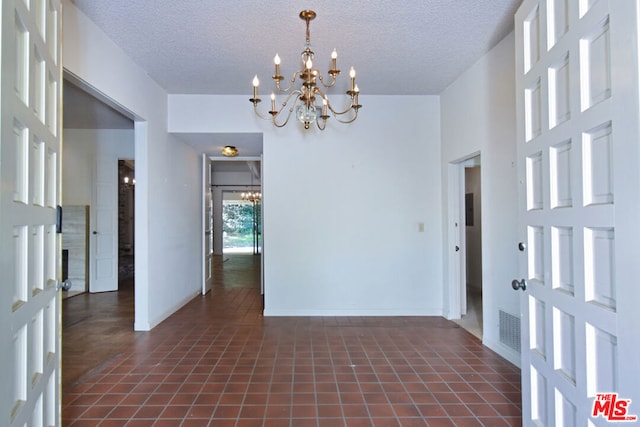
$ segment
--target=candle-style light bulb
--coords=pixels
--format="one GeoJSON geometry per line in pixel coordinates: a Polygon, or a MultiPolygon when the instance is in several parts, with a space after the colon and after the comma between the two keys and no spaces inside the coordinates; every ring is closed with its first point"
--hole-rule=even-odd
{"type": "Polygon", "coordinates": [[[313,65],[310,57],[306,62],[306,68],[310,70],[311,70],[313,65]]]}
{"type": "MultiPolygon", "coordinates": [[[[255,75],[252,82],[253,84],[253,100],[258,100],[258,92],[259,80],[257,76],[258,75],[255,75]]],[[[255,105],[258,101],[253,101],[255,105]]]]}
{"type": "Polygon", "coordinates": [[[271,110],[274,111],[275,111],[275,98],[276,98],[274,93],[272,91],[270,98],[271,96],[271,110]]]}
{"type": "Polygon", "coordinates": [[[351,91],[354,91],[355,89],[355,80],[356,72],[353,66],[352,66],[349,73],[351,80],[351,91]]]}
{"type": "Polygon", "coordinates": [[[331,54],[331,71],[336,72],[337,68],[337,52],[335,48],[334,48],[331,54]]]}
{"type": "Polygon", "coordinates": [[[276,52],[275,58],[274,56],[275,72],[273,78],[277,80],[278,83],[279,83],[278,77],[280,76],[280,65],[281,61],[279,56],[276,52]]]}
{"type": "Polygon", "coordinates": [[[323,97],[322,101],[323,105],[322,114],[323,116],[327,116],[327,108],[328,102],[326,97],[323,97]]]}

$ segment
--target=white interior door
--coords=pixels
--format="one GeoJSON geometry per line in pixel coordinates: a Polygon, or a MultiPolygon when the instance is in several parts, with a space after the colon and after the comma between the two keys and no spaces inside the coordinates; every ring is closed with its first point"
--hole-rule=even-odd
{"type": "Polygon", "coordinates": [[[211,290],[213,278],[213,239],[214,235],[213,228],[213,199],[212,176],[212,162],[205,153],[202,156],[202,171],[203,175],[202,180],[203,184],[202,217],[202,228],[203,232],[202,241],[203,260],[202,275],[202,296],[211,290]]]}
{"type": "Polygon", "coordinates": [[[461,249],[463,240],[464,209],[462,208],[464,184],[461,181],[464,169],[463,160],[455,163],[449,163],[447,170],[448,178],[448,210],[451,214],[448,226],[448,235],[451,236],[450,241],[450,245],[447,249],[448,253],[449,297],[448,312],[447,319],[460,319],[462,314],[461,305],[462,297],[461,293],[463,287],[462,283],[466,280],[465,276],[464,263],[462,262],[461,249]]]}
{"type": "Polygon", "coordinates": [[[60,119],[61,69],[60,41],[61,5],[58,0],[41,0],[26,2],[22,0],[3,0],[1,14],[1,65],[0,224],[0,324],[0,339],[3,349],[0,353],[0,425],[15,426],[60,426],[60,293],[55,285],[61,274],[61,240],[56,228],[56,206],[60,205],[61,133],[60,119]]]}
{"type": "Polygon", "coordinates": [[[523,245],[521,255],[521,282],[514,282],[515,287],[527,286],[521,294],[522,324],[522,383],[524,425],[547,425],[570,426],[605,425],[616,416],[600,394],[618,393],[617,399],[633,399],[625,416],[640,415],[640,370],[638,366],[640,345],[638,276],[639,202],[638,91],[638,0],[525,0],[516,14],[516,67],[520,201],[520,234],[523,245]]]}
{"type": "Polygon", "coordinates": [[[118,165],[116,157],[98,156],[95,163],[95,186],[93,190],[93,204],[94,208],[90,250],[90,284],[89,288],[91,292],[99,292],[116,291],[118,287],[118,165]]]}

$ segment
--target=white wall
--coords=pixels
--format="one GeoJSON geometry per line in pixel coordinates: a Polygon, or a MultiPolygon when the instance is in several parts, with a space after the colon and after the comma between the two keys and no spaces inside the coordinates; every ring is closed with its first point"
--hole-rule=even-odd
{"type": "Polygon", "coordinates": [[[63,21],[63,65],[67,71],[128,112],[135,118],[136,210],[135,330],[149,330],[199,293],[201,283],[201,213],[201,166],[197,152],[167,133],[167,94],[133,61],[68,0],[64,0],[63,21]]]}
{"type": "Polygon", "coordinates": [[[134,131],[127,129],[63,129],[63,155],[64,165],[62,173],[62,184],[63,188],[62,199],[64,205],[91,205],[92,200],[93,182],[95,177],[94,166],[96,162],[124,159],[132,159],[134,155],[134,131]]]}
{"type": "Polygon", "coordinates": [[[305,130],[296,122],[280,130],[256,118],[245,96],[169,95],[169,132],[264,132],[263,194],[264,210],[265,315],[442,315],[442,238],[440,156],[440,117],[438,96],[361,96],[363,108],[357,122],[347,125],[331,122],[325,131],[305,130]],[[424,224],[424,232],[418,232],[420,223],[424,224]]]}
{"type": "Polygon", "coordinates": [[[62,201],[63,205],[91,205],[92,195],[92,184],[94,173],[93,169],[95,161],[96,151],[96,146],[94,138],[85,139],[78,136],[75,130],[63,129],[63,158],[64,166],[62,169],[62,201]]]}
{"type": "MultiPolygon", "coordinates": [[[[483,343],[513,362],[519,364],[519,355],[499,342],[498,316],[500,309],[520,317],[519,294],[510,288],[511,280],[519,276],[517,245],[517,189],[515,123],[514,38],[512,33],[469,69],[441,94],[442,138],[442,172],[443,188],[448,188],[448,165],[473,153],[481,153],[482,209],[483,295],[484,322],[483,327],[483,343]]],[[[445,283],[452,283],[448,273],[449,249],[453,237],[447,231],[454,216],[448,209],[447,190],[443,194],[445,240],[443,249],[445,260],[444,269],[445,283]]],[[[446,297],[449,291],[445,290],[445,307],[449,303],[446,297]]]]}

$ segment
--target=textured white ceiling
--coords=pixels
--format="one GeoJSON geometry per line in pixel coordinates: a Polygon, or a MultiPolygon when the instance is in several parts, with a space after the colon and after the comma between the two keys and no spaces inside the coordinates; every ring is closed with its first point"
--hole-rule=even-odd
{"type": "Polygon", "coordinates": [[[325,0],[321,2],[281,0],[261,1],[247,0],[71,0],[155,80],[170,93],[229,94],[251,94],[251,78],[257,73],[266,84],[273,73],[273,56],[277,52],[282,59],[282,72],[286,77],[298,67],[300,53],[304,46],[305,26],[298,16],[302,9],[314,9],[318,15],[311,25],[311,44],[316,56],[315,62],[320,69],[328,69],[331,49],[338,48],[338,66],[343,72],[341,80],[346,81],[349,67],[353,64],[358,72],[357,79],[361,94],[439,94],[465,70],[512,30],[514,13],[522,0],[401,0],[363,1],[325,0]]]}

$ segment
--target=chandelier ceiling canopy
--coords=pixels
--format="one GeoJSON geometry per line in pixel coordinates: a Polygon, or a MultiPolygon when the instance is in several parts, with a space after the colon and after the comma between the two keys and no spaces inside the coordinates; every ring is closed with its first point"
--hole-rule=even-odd
{"type": "Polygon", "coordinates": [[[311,49],[310,36],[310,21],[316,17],[316,12],[309,10],[303,10],[299,15],[306,23],[306,39],[305,46],[301,54],[301,68],[293,73],[288,87],[283,88],[281,84],[285,77],[280,74],[281,59],[277,53],[274,58],[275,73],[272,77],[276,90],[282,98],[280,105],[276,105],[278,100],[274,91],[271,95],[271,108],[268,112],[270,117],[262,114],[258,109],[258,104],[262,100],[258,97],[259,81],[257,74],[253,80],[253,97],[249,99],[253,104],[255,113],[261,118],[272,121],[275,126],[282,127],[288,123],[291,114],[295,112],[296,118],[303,124],[305,129],[309,129],[310,125],[315,122],[319,129],[325,130],[327,119],[333,116],[338,121],[342,123],[351,123],[357,118],[359,108],[363,107],[358,102],[359,89],[355,81],[356,73],[354,68],[350,67],[350,89],[346,91],[349,101],[342,109],[336,109],[330,100],[326,91],[334,86],[341,71],[337,68],[337,52],[335,48],[331,54],[331,67],[327,72],[327,76],[323,76],[319,69],[314,66],[314,53],[311,49]],[[299,86],[294,86],[299,77],[299,86]]]}

